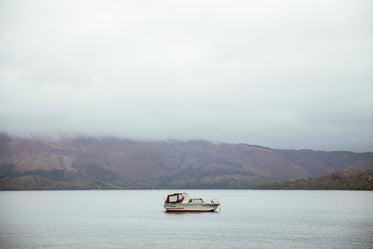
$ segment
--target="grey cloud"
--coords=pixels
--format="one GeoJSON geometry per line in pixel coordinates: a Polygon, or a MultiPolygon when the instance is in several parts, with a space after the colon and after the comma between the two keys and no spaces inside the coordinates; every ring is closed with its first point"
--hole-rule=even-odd
{"type": "Polygon", "coordinates": [[[373,151],[373,119],[372,110],[373,75],[372,71],[373,53],[373,22],[371,12],[373,5],[370,1],[257,1],[51,1],[34,1],[1,1],[0,9],[0,130],[14,134],[63,134],[112,135],[144,139],[203,139],[221,142],[238,142],[284,148],[302,148],[334,150],[373,151]]]}

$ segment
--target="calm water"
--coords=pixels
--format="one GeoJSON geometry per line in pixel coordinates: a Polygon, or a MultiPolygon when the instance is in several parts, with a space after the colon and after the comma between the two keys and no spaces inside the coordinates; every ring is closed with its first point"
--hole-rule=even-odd
{"type": "Polygon", "coordinates": [[[163,209],[163,196],[172,191],[155,190],[153,191],[41,191],[19,192],[0,192],[0,248],[44,248],[48,249],[61,248],[88,248],[92,249],[107,248],[259,248],[284,248],[288,249],[325,248],[373,248],[373,192],[337,191],[270,191],[248,190],[194,190],[186,191],[193,197],[203,197],[207,199],[217,198],[222,202],[221,213],[195,213],[173,214],[165,213],[163,209]]]}

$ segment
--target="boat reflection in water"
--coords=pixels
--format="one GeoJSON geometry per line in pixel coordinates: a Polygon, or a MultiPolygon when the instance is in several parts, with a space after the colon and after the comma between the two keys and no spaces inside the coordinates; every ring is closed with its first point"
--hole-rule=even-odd
{"type": "Polygon", "coordinates": [[[172,193],[174,194],[169,194],[166,199],[164,205],[165,210],[166,208],[166,212],[213,212],[219,207],[220,203],[216,200],[211,200],[210,202],[206,202],[201,198],[190,198],[187,193],[172,193]]]}

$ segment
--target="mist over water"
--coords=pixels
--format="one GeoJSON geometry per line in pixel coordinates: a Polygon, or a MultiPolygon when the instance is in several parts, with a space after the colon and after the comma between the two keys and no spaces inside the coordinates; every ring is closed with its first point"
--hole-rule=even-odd
{"type": "Polygon", "coordinates": [[[343,191],[270,191],[248,190],[187,190],[191,197],[202,197],[207,200],[218,198],[222,204],[221,211],[214,213],[191,213],[173,214],[165,213],[163,207],[163,196],[173,192],[165,190],[135,191],[39,191],[17,192],[0,192],[0,242],[1,248],[44,248],[48,249],[63,248],[91,248],[95,249],[108,248],[295,248],[371,248],[373,241],[373,212],[371,208],[373,203],[373,192],[343,191]]]}

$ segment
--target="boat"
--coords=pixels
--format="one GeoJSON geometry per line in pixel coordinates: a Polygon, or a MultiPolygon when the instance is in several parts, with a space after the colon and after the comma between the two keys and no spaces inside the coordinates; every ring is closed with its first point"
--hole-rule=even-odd
{"type": "Polygon", "coordinates": [[[177,192],[178,193],[169,194],[166,199],[164,203],[164,207],[166,210],[166,212],[213,212],[219,207],[220,203],[216,200],[212,200],[208,202],[206,202],[201,198],[190,198],[188,194],[187,193],[183,193],[177,192]]]}

